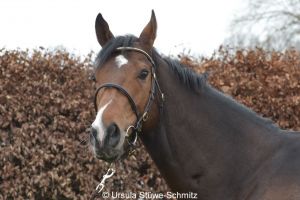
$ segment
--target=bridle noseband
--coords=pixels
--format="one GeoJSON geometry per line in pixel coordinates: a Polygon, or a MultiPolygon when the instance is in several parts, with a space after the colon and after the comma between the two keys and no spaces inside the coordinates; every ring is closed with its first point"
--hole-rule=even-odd
{"type": "Polygon", "coordinates": [[[136,104],[131,96],[127,91],[126,89],[119,85],[114,83],[106,83],[99,86],[96,90],[94,98],[94,105],[96,112],[98,111],[97,102],[97,96],[100,90],[104,88],[115,88],[125,96],[126,96],[136,117],[137,120],[135,124],[128,127],[126,131],[126,137],[128,142],[130,146],[134,145],[137,139],[138,133],[142,131],[142,123],[148,119],[148,114],[150,110],[154,100],[155,99],[156,89],[157,88],[160,94],[161,100],[163,103],[164,99],[164,95],[161,90],[156,76],[156,68],[157,68],[154,61],[150,55],[148,53],[141,49],[133,47],[119,47],[115,49],[117,50],[115,51],[133,51],[138,52],[144,55],[148,60],[151,64],[151,87],[149,97],[146,105],[142,114],[140,114],[137,108],[136,104]],[[129,133],[131,129],[132,129],[132,133],[129,133]]]}

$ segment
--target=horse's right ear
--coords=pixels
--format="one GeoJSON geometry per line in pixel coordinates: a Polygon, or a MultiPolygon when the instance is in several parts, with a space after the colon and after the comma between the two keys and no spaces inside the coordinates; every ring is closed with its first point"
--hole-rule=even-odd
{"type": "Polygon", "coordinates": [[[96,19],[95,23],[95,27],[97,38],[97,39],[99,43],[102,47],[110,40],[114,37],[109,28],[109,26],[107,22],[104,19],[101,14],[102,13],[99,13],[96,19]]]}
{"type": "Polygon", "coordinates": [[[140,42],[149,50],[153,47],[154,41],[156,37],[157,28],[157,24],[155,15],[154,10],[152,10],[151,17],[150,21],[148,23],[144,29],[143,30],[139,37],[140,42]]]}

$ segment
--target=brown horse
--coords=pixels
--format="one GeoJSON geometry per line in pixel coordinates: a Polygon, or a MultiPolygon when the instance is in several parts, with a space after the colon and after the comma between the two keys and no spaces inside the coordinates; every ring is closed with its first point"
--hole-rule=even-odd
{"type": "Polygon", "coordinates": [[[139,37],[129,35],[114,37],[101,14],[97,16],[95,27],[98,41],[102,47],[95,63],[95,76],[98,87],[95,97],[95,104],[97,115],[92,125],[91,142],[96,156],[101,159],[112,162],[125,156],[135,142],[138,135],[172,190],[178,192],[196,192],[198,199],[231,200],[237,199],[300,200],[300,137],[298,133],[283,131],[271,122],[263,118],[210,86],[203,75],[198,75],[181,65],[178,61],[160,56],[153,47],[157,28],[154,12],[152,12],[151,20],[142,31],[139,37]]]}

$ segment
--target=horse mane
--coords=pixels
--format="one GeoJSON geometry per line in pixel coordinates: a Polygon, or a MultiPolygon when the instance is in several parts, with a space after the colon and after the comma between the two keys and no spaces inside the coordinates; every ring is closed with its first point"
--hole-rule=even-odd
{"type": "Polygon", "coordinates": [[[177,76],[182,83],[190,89],[196,91],[202,90],[204,86],[208,85],[207,84],[206,82],[207,78],[207,73],[202,74],[200,75],[196,73],[187,66],[181,63],[178,60],[167,57],[166,57],[162,59],[167,63],[170,68],[177,76]]]}
{"type": "MultiPolygon", "coordinates": [[[[158,61],[159,59],[163,59],[167,64],[171,70],[175,73],[178,78],[187,88],[197,91],[201,90],[206,84],[206,75],[200,75],[196,73],[189,68],[185,65],[181,64],[178,60],[170,58],[171,57],[162,57],[153,47],[152,53],[152,57],[156,65],[158,66],[158,61]]],[[[126,35],[124,36],[118,36],[108,42],[101,50],[98,54],[95,61],[95,69],[97,69],[101,67],[111,56],[115,55],[115,52],[116,48],[121,47],[133,47],[134,43],[138,41],[138,38],[132,35],[126,35]]]]}

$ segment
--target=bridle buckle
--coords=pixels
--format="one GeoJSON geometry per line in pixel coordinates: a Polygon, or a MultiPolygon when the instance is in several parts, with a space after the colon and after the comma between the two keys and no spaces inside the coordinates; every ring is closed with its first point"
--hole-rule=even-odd
{"type": "Polygon", "coordinates": [[[149,116],[148,112],[145,112],[142,117],[142,120],[145,122],[148,120],[149,116]]]}

